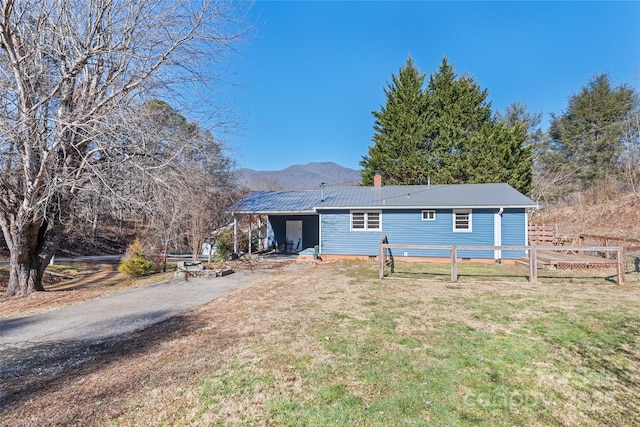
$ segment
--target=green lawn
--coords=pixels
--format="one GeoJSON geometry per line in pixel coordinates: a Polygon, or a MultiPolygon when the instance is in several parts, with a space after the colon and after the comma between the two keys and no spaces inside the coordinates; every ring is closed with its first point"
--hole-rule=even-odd
{"type": "MultiPolygon", "coordinates": [[[[487,264],[463,261],[459,261],[457,265],[458,280],[465,281],[497,281],[521,283],[529,281],[529,268],[525,265],[509,263],[501,264],[487,264]]],[[[551,284],[558,283],[568,283],[596,285],[617,284],[617,272],[615,268],[554,270],[538,268],[538,282],[551,284]]],[[[404,262],[399,258],[394,264],[393,273],[389,266],[385,266],[385,275],[394,278],[404,278],[438,280],[451,281],[451,265],[447,262],[404,262]]],[[[625,258],[626,284],[640,284],[640,262],[636,256],[628,256],[625,258]]]]}
{"type": "Polygon", "coordinates": [[[277,286],[294,289],[299,296],[286,316],[270,318],[271,325],[223,369],[201,381],[199,414],[185,423],[194,422],[205,413],[218,425],[338,426],[563,425],[632,425],[640,423],[640,312],[637,286],[550,284],[487,282],[463,282],[454,284],[439,280],[411,280],[412,271],[397,278],[377,279],[377,265],[372,262],[352,262],[316,269],[313,277],[290,278],[277,286]]]}

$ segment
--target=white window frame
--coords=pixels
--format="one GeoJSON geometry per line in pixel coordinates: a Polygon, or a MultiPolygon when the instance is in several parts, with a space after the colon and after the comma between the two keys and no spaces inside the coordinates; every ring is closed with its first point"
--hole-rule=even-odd
{"type": "Polygon", "coordinates": [[[350,212],[350,230],[359,232],[374,231],[382,231],[382,215],[381,211],[371,211],[359,210],[355,210],[350,212]],[[363,214],[363,228],[354,228],[354,214],[363,214]],[[378,228],[371,228],[369,222],[370,224],[369,215],[372,214],[378,214],[378,228]]]}
{"type": "Polygon", "coordinates": [[[421,217],[422,220],[425,221],[435,221],[436,219],[436,211],[432,209],[430,210],[422,210],[421,217]],[[425,214],[427,214],[427,217],[425,217],[425,214]]]}
{"type": "Polygon", "coordinates": [[[453,209],[453,232],[472,232],[472,209],[453,209]],[[458,216],[463,214],[468,215],[467,220],[467,228],[459,228],[458,225],[459,221],[458,220],[458,216]]]}

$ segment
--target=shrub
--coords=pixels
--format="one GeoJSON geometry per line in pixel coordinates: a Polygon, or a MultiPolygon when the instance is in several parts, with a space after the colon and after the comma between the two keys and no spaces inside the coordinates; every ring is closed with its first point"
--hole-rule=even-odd
{"type": "Polygon", "coordinates": [[[143,247],[139,239],[137,237],[132,244],[127,249],[125,255],[120,262],[118,269],[118,271],[129,276],[138,277],[142,276],[154,270],[155,268],[154,263],[145,255],[143,247]]]}
{"type": "MultiPolygon", "coordinates": [[[[229,256],[233,253],[234,245],[234,237],[232,229],[226,229],[222,234],[217,237],[216,242],[216,261],[222,261],[227,260],[229,256]]],[[[248,239],[246,235],[240,234],[238,237],[238,252],[248,252],[248,239]]]]}

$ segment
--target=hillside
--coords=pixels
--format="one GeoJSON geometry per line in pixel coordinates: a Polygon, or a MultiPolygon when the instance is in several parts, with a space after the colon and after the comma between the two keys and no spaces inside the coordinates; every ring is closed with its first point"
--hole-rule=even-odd
{"type": "Polygon", "coordinates": [[[269,190],[297,190],[318,189],[321,183],[325,183],[328,185],[357,185],[360,181],[360,171],[344,167],[332,162],[314,162],[303,165],[292,165],[283,170],[271,171],[260,171],[245,168],[239,169],[236,173],[239,184],[252,190],[262,191],[269,190]]]}
{"type": "MultiPolygon", "coordinates": [[[[612,194],[606,197],[582,199],[581,203],[563,204],[538,211],[531,215],[530,224],[557,224],[559,234],[572,238],[581,233],[601,235],[623,238],[640,239],[640,194],[631,193],[623,195],[612,194]]],[[[132,241],[136,233],[133,227],[125,228],[124,234],[118,235],[113,227],[103,226],[101,230],[103,234],[92,241],[87,240],[73,233],[64,237],[57,256],[104,255],[123,253],[128,242],[132,241]]],[[[296,171],[304,170],[307,174],[322,182],[332,183],[339,179],[330,180],[320,172],[312,173],[314,169],[322,171],[324,165],[332,165],[325,163],[318,163],[301,166],[292,166],[282,175],[273,175],[278,177],[289,176],[293,183],[297,183],[296,171]],[[303,166],[309,166],[308,170],[303,166]]],[[[8,259],[9,255],[4,239],[0,233],[0,259],[8,259]]],[[[262,189],[283,189],[284,185],[279,188],[274,186],[268,187],[266,180],[262,189]]],[[[317,188],[316,184],[308,184],[307,188],[317,188]]],[[[334,164],[338,168],[347,169],[334,164]]],[[[333,170],[330,166],[327,170],[333,170]]],[[[256,174],[256,180],[260,176],[256,174]]],[[[350,176],[346,174],[342,178],[350,176]]],[[[300,188],[304,187],[301,183],[300,188]]]]}
{"type": "Polygon", "coordinates": [[[559,234],[574,236],[581,233],[609,236],[623,238],[640,239],[640,194],[629,193],[624,195],[612,194],[597,197],[593,196],[584,198],[580,203],[559,205],[548,209],[541,210],[532,216],[531,222],[535,224],[558,224],[559,234]]]}

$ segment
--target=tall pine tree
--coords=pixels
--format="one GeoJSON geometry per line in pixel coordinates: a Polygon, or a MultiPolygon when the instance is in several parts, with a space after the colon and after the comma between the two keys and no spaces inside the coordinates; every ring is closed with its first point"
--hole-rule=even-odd
{"type": "Polygon", "coordinates": [[[436,184],[465,183],[506,182],[525,194],[530,191],[533,153],[531,147],[527,145],[527,125],[517,121],[511,123],[493,117],[491,105],[487,100],[487,93],[469,76],[457,77],[453,68],[444,57],[438,71],[430,76],[427,88],[423,89],[424,75],[420,75],[410,58],[386,91],[387,103],[380,112],[374,112],[375,124],[374,145],[369,148],[369,156],[361,160],[363,185],[370,185],[373,175],[377,172],[381,173],[385,184],[425,184],[429,182],[436,184]]]}
{"type": "Polygon", "coordinates": [[[481,135],[487,125],[491,123],[491,105],[486,101],[487,91],[480,88],[472,79],[465,76],[458,79],[452,67],[444,57],[438,71],[430,77],[427,89],[428,105],[428,130],[426,143],[430,158],[430,167],[433,171],[433,181],[440,184],[476,182],[473,178],[478,173],[485,175],[483,170],[475,170],[471,167],[481,163],[490,165],[493,159],[486,150],[492,147],[483,147],[485,140],[481,135]],[[487,158],[473,158],[478,156],[487,158]]]}
{"type": "Polygon", "coordinates": [[[581,88],[580,92],[570,97],[567,108],[561,115],[552,115],[549,144],[544,147],[546,150],[540,153],[541,167],[550,171],[561,166],[569,168],[573,178],[573,189],[585,189],[621,173],[619,158],[624,149],[625,124],[629,121],[632,113],[637,112],[640,104],[639,97],[634,89],[624,84],[613,87],[607,74],[600,74],[590,79],[587,85],[581,88]]]}
{"type": "Polygon", "coordinates": [[[413,60],[409,57],[397,76],[392,74],[392,81],[385,90],[386,104],[381,110],[372,112],[375,119],[373,140],[375,144],[369,148],[369,155],[364,157],[359,164],[363,167],[361,175],[363,185],[372,185],[373,177],[376,173],[382,174],[384,185],[425,184],[428,177],[428,171],[425,167],[426,151],[425,142],[426,116],[426,98],[422,88],[425,76],[414,65],[413,60]]]}

